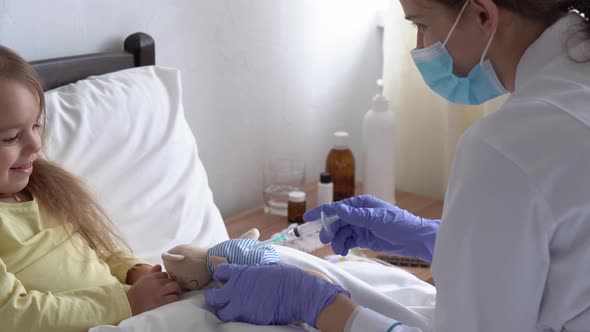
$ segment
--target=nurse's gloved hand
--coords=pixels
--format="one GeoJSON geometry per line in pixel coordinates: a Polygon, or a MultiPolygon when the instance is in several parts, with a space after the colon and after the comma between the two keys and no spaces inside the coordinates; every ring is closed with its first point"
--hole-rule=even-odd
{"type": "Polygon", "coordinates": [[[217,316],[224,321],[237,321],[260,325],[285,325],[298,321],[303,321],[314,327],[318,315],[341,292],[350,297],[349,293],[341,287],[318,278],[296,267],[282,264],[251,265],[221,264],[215,269],[213,279],[226,283],[223,287],[210,289],[206,293],[206,300],[209,305],[217,309],[217,316]]]}
{"type": "Polygon", "coordinates": [[[410,257],[418,258],[431,263],[434,250],[436,235],[440,221],[421,218],[414,215],[407,211],[369,195],[363,195],[320,206],[309,211],[302,217],[305,221],[319,220],[321,211],[326,215],[338,215],[340,219],[320,232],[320,239],[324,244],[331,243],[333,251],[338,254],[345,256],[350,249],[358,247],[410,257]]]}

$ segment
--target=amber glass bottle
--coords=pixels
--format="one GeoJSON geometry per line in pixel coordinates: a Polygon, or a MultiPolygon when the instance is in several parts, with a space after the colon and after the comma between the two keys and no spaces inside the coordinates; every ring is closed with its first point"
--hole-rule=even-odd
{"type": "Polygon", "coordinates": [[[289,193],[288,208],[288,221],[291,223],[295,223],[302,224],[304,221],[303,216],[306,211],[306,196],[305,192],[298,191],[294,191],[289,193]]]}
{"type": "Polygon", "coordinates": [[[349,147],[349,134],[345,132],[334,132],[335,144],[329,153],[326,162],[326,171],[331,173],[333,183],[334,191],[333,195],[334,201],[337,201],[354,196],[355,182],[355,160],[352,152],[349,147]]]}

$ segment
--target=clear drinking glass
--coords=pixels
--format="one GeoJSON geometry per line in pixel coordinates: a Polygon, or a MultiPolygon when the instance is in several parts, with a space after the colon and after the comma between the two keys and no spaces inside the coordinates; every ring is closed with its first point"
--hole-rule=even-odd
{"type": "Polygon", "coordinates": [[[263,184],[264,190],[263,194],[265,205],[264,212],[287,217],[288,197],[289,192],[298,190],[301,191],[304,189],[305,175],[305,162],[298,160],[275,158],[265,161],[263,169],[263,184]]]}

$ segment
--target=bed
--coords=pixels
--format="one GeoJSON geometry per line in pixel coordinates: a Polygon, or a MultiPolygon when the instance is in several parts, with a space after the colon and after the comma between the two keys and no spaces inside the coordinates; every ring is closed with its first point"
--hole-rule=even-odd
{"type": "MultiPolygon", "coordinates": [[[[190,244],[206,248],[229,238],[208,184],[206,171],[198,155],[197,142],[184,116],[180,70],[156,66],[155,42],[148,34],[136,33],[126,37],[122,51],[82,55],[31,62],[40,75],[46,91],[47,107],[47,123],[46,156],[85,180],[110,215],[136,255],[152,263],[161,263],[160,254],[178,244],[190,244]]],[[[432,324],[435,294],[435,288],[400,269],[387,267],[371,262],[349,260],[333,263],[290,248],[278,246],[277,250],[283,262],[322,272],[349,290],[358,303],[427,332],[432,324]]],[[[91,329],[92,332],[122,331],[296,331],[301,329],[293,326],[256,326],[239,323],[221,323],[205,303],[203,290],[184,293],[182,301],[128,319],[115,326],[101,326],[91,329]]]]}

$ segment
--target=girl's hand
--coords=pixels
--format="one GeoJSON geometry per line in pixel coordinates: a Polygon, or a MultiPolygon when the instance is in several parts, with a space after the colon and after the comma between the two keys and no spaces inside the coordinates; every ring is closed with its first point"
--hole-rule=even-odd
{"type": "Polygon", "coordinates": [[[159,272],[163,271],[161,265],[149,266],[151,265],[142,264],[141,265],[137,265],[131,268],[127,273],[126,284],[130,285],[134,285],[137,281],[143,277],[153,273],[159,272]]]}
{"type": "Polygon", "coordinates": [[[182,292],[181,288],[177,282],[168,278],[167,272],[154,272],[142,277],[132,286],[128,290],[126,294],[133,316],[137,315],[143,312],[151,310],[164,305],[178,301],[182,292]]]}

